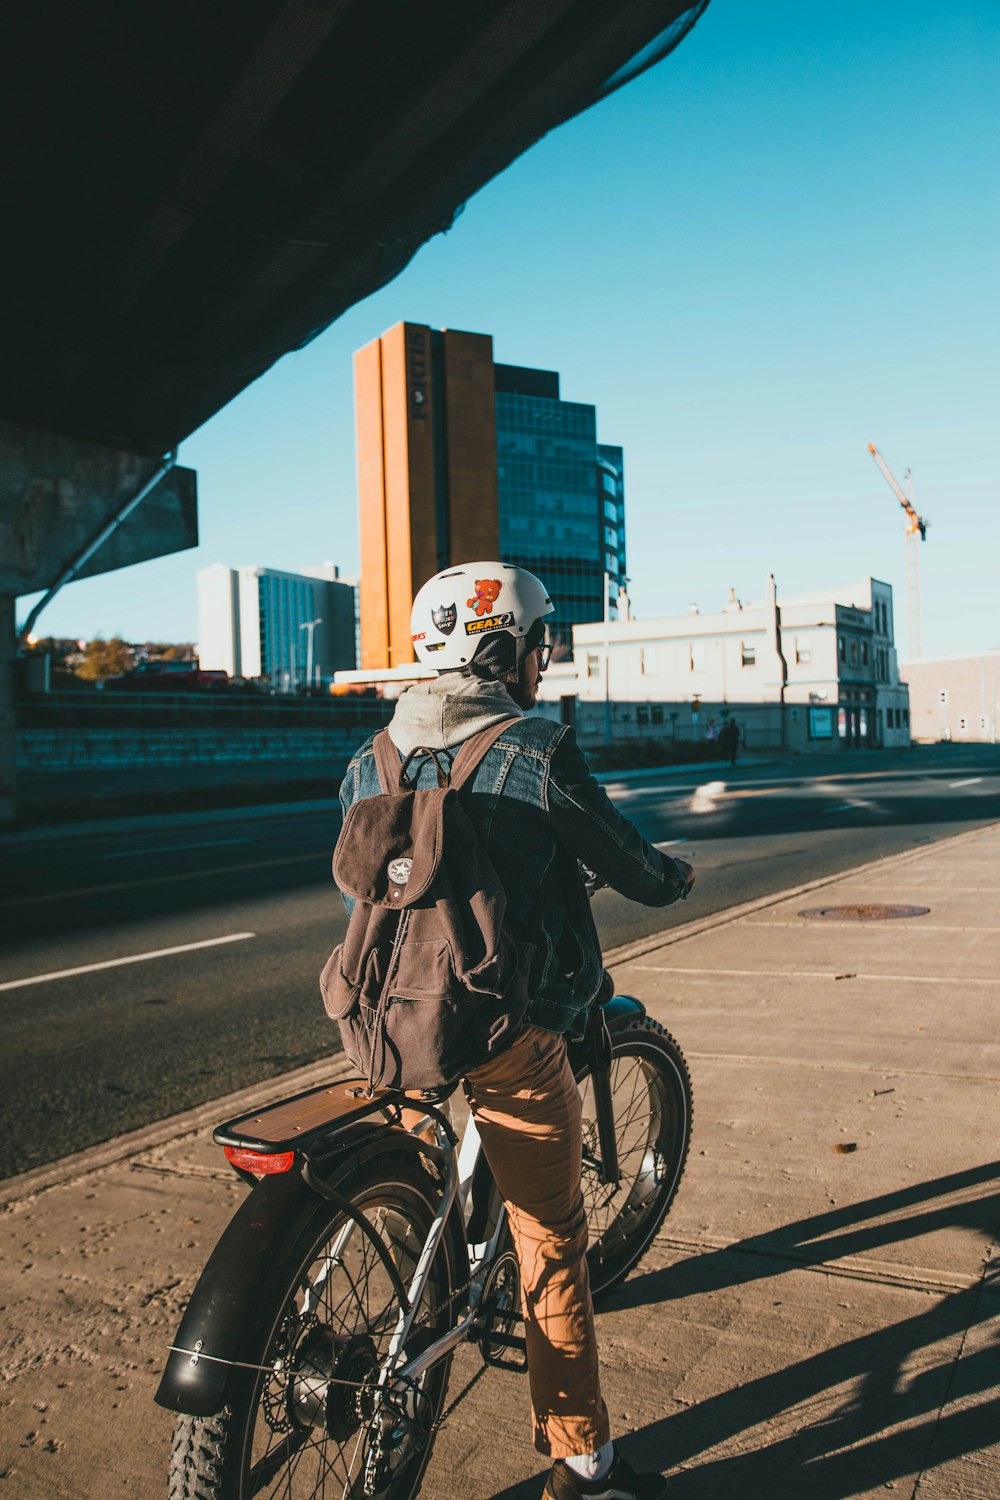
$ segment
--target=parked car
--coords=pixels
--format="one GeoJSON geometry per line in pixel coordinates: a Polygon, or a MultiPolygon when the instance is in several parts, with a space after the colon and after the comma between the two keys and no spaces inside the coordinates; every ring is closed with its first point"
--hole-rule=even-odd
{"type": "Polygon", "coordinates": [[[146,692],[153,691],[190,692],[218,689],[228,685],[229,677],[224,670],[202,669],[196,661],[171,659],[142,662],[125,674],[105,679],[105,690],[146,692]]]}

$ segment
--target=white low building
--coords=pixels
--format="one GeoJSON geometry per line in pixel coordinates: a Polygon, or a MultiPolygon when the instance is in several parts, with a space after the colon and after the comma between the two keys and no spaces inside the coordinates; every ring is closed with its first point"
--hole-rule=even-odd
{"type": "Polygon", "coordinates": [[[734,716],[746,747],[814,751],[863,746],[904,746],[911,742],[907,686],[900,681],[894,639],[891,586],[868,577],[849,587],[779,599],[771,577],[763,604],[744,604],[733,596],[719,612],[704,614],[693,607],[686,616],[649,620],[625,619],[574,627],[573,683],[563,664],[560,681],[546,673],[544,696],[551,703],[561,699],[564,718],[573,695],[577,729],[584,741],[645,736],[684,740],[705,738],[734,716]]]}

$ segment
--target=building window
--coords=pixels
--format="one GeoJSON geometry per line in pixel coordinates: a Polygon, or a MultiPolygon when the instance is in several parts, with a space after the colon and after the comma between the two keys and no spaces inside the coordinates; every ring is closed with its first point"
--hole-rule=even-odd
{"type": "Polygon", "coordinates": [[[662,725],[664,721],[664,712],[662,704],[655,704],[651,706],[651,722],[655,725],[662,725]]]}
{"type": "Polygon", "coordinates": [[[618,538],[616,529],[612,526],[606,525],[604,535],[606,544],[610,547],[617,547],[618,538]]]}
{"type": "Polygon", "coordinates": [[[797,663],[803,664],[810,663],[812,658],[811,643],[811,637],[807,636],[795,637],[795,658],[797,663]]]}
{"type": "Polygon", "coordinates": [[[846,644],[843,636],[838,636],[838,657],[840,662],[843,663],[846,661],[846,644]]]}
{"type": "Polygon", "coordinates": [[[862,665],[867,666],[869,663],[869,645],[867,641],[861,641],[861,659],[862,665]]]}
{"type": "Polygon", "coordinates": [[[599,676],[600,672],[600,657],[596,654],[587,654],[587,674],[588,678],[595,678],[599,676]]]}
{"type": "Polygon", "coordinates": [[[755,644],[743,641],[741,644],[741,662],[743,666],[754,666],[756,662],[756,649],[755,644]]]}
{"type": "Polygon", "coordinates": [[[851,638],[849,644],[849,663],[856,666],[858,662],[858,642],[856,638],[851,638]]]}
{"type": "Polygon", "coordinates": [[[616,486],[614,478],[606,473],[602,473],[602,484],[605,492],[611,495],[615,495],[616,491],[616,486]]]}
{"type": "Polygon", "coordinates": [[[939,700],[940,704],[946,706],[949,700],[948,689],[942,689],[939,693],[939,700]]]}
{"type": "Polygon", "coordinates": [[[648,726],[649,722],[649,708],[645,705],[637,705],[637,724],[640,726],[648,726]]]}

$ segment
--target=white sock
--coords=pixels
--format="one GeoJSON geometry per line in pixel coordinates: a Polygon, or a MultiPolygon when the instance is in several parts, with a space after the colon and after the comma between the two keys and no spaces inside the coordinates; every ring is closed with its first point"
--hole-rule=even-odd
{"type": "Polygon", "coordinates": [[[613,1442],[608,1441],[597,1451],[582,1455],[567,1457],[563,1461],[572,1472],[587,1481],[597,1481],[605,1477],[611,1468],[614,1456],[613,1442]]]}

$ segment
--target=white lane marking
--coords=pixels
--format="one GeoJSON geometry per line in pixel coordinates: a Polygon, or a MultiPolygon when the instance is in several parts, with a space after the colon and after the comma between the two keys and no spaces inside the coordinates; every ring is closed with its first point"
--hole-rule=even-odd
{"type": "Polygon", "coordinates": [[[145,961],[157,958],[209,948],[254,938],[257,934],[250,932],[239,933],[96,963],[42,974],[22,979],[0,983],[0,991],[5,991],[145,961]]]}
{"type": "Polygon", "coordinates": [[[976,777],[949,783],[950,788],[959,788],[978,784],[982,782],[983,777],[976,777]]]}
{"type": "Polygon", "coordinates": [[[141,849],[118,851],[107,853],[102,856],[104,860],[137,857],[152,854],[164,854],[178,851],[218,847],[226,845],[234,845],[250,843],[249,837],[208,841],[203,841],[181,844],[160,845],[141,849]]]}
{"type": "Polygon", "coordinates": [[[702,784],[696,790],[690,801],[690,811],[696,814],[709,813],[714,811],[719,801],[726,794],[726,783],[720,779],[702,784]]]}

